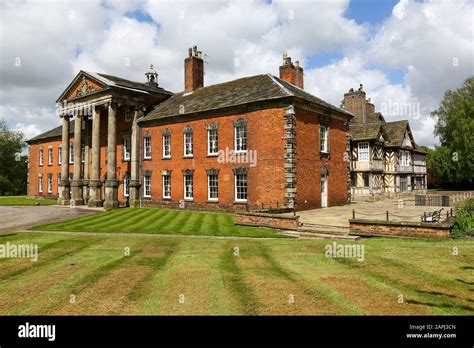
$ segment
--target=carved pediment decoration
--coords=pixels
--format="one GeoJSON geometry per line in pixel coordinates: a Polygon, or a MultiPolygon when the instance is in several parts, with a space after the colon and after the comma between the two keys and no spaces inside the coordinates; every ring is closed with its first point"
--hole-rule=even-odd
{"type": "Polygon", "coordinates": [[[96,91],[95,87],[88,83],[87,79],[83,75],[82,80],[80,86],[75,92],[75,93],[74,97],[78,97],[86,95],[95,91],[96,91]]]}

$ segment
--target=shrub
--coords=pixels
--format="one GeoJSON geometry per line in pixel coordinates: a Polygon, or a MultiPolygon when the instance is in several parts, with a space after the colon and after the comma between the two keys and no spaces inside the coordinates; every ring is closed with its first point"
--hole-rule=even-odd
{"type": "Polygon", "coordinates": [[[474,222],[474,199],[470,199],[455,208],[455,224],[452,231],[452,236],[455,238],[473,234],[474,222]]]}

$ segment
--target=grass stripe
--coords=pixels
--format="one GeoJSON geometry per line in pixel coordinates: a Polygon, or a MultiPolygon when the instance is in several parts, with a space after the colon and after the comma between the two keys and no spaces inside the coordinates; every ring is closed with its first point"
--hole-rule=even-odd
{"type": "Polygon", "coordinates": [[[224,283],[229,285],[233,293],[234,293],[243,309],[243,315],[256,315],[258,304],[251,288],[246,285],[243,279],[244,279],[243,273],[237,265],[231,244],[228,245],[223,251],[220,257],[220,267],[222,276],[224,283]]]}

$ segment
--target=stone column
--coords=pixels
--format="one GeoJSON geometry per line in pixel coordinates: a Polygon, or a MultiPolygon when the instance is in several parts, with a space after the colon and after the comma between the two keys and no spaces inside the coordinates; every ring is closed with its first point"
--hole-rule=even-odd
{"type": "Polygon", "coordinates": [[[82,119],[79,115],[75,117],[74,128],[74,145],[73,149],[74,153],[73,175],[73,179],[71,183],[72,196],[71,205],[75,206],[84,204],[83,195],[82,188],[83,190],[83,184],[81,172],[82,162],[82,119]]]}
{"type": "Polygon", "coordinates": [[[70,205],[70,194],[69,171],[69,115],[62,115],[62,149],[61,154],[62,158],[61,171],[61,178],[59,186],[58,203],[60,205],[70,205]]]}
{"type": "Polygon", "coordinates": [[[110,210],[118,207],[118,191],[117,193],[118,183],[116,177],[116,109],[116,105],[112,103],[109,103],[108,112],[108,133],[107,156],[107,178],[105,184],[105,197],[104,206],[106,210],[110,210]]]}
{"type": "Polygon", "coordinates": [[[130,207],[136,208],[140,206],[140,186],[141,188],[140,179],[139,168],[140,154],[141,138],[140,129],[138,125],[137,120],[143,115],[143,111],[136,107],[134,114],[133,122],[132,126],[131,145],[131,178],[129,186],[130,188],[130,207]]]}
{"type": "Polygon", "coordinates": [[[83,186],[83,196],[84,204],[87,204],[89,199],[89,192],[88,185],[90,177],[90,158],[89,153],[90,145],[90,124],[89,117],[85,115],[84,120],[85,125],[84,134],[84,153],[83,186]]]}
{"type": "Polygon", "coordinates": [[[98,207],[102,206],[101,193],[100,166],[100,121],[101,117],[99,108],[94,106],[93,110],[92,123],[92,158],[90,174],[89,185],[89,196],[88,207],[98,207]]]}

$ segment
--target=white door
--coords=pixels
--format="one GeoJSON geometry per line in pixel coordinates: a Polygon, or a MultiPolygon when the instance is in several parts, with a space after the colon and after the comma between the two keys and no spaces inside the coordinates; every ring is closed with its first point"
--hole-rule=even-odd
{"type": "Polygon", "coordinates": [[[322,208],[326,208],[327,206],[327,177],[324,173],[322,176],[321,174],[321,206],[322,208]]]}

